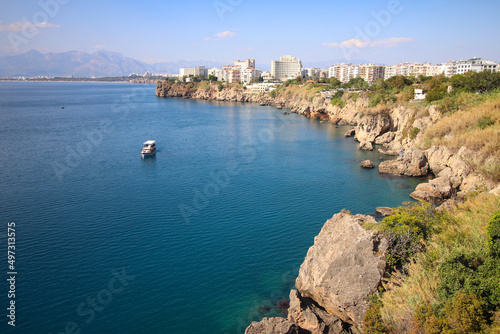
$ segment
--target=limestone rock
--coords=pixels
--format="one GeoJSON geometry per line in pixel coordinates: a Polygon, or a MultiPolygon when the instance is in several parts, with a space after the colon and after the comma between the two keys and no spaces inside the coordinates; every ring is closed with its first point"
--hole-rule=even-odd
{"type": "Polygon", "coordinates": [[[351,137],[355,135],[355,130],[354,128],[349,130],[343,135],[346,137],[351,137]]]}
{"type": "Polygon", "coordinates": [[[359,148],[361,150],[367,150],[371,151],[373,150],[373,146],[372,143],[367,141],[364,141],[360,143],[359,148]]]}
{"type": "Polygon", "coordinates": [[[378,149],[378,152],[383,154],[385,155],[396,156],[400,155],[396,152],[391,150],[388,150],[378,149]]]}
{"type": "Polygon", "coordinates": [[[264,317],[262,321],[258,322],[253,322],[245,329],[245,334],[299,334],[299,328],[288,320],[283,318],[278,317],[274,318],[268,318],[264,317]]]}
{"type": "Polygon", "coordinates": [[[311,299],[306,297],[302,297],[297,290],[291,290],[290,295],[290,307],[288,310],[288,320],[297,325],[302,329],[307,331],[311,334],[340,334],[344,329],[342,321],[334,315],[330,314],[320,307],[311,299]]]}
{"type": "Polygon", "coordinates": [[[365,160],[361,162],[360,166],[363,168],[374,168],[375,166],[371,160],[365,160]]]}
{"type": "Polygon", "coordinates": [[[394,132],[387,132],[375,138],[375,144],[385,145],[393,141],[396,135],[396,133],[394,132]]]}
{"type": "Polygon", "coordinates": [[[391,127],[391,121],[389,117],[385,115],[381,114],[376,116],[365,116],[360,119],[356,128],[355,133],[355,137],[358,141],[363,142],[365,141],[374,142],[377,137],[383,134],[388,131],[391,127]]]}
{"type": "Polygon", "coordinates": [[[381,215],[384,216],[390,216],[392,213],[392,208],[388,207],[376,207],[376,213],[381,215]]]}
{"type": "Polygon", "coordinates": [[[382,162],[379,166],[379,173],[389,173],[397,175],[416,176],[423,176],[429,174],[429,164],[426,155],[421,150],[411,149],[404,151],[403,155],[399,157],[395,160],[391,160],[382,162]]]}
{"type": "Polygon", "coordinates": [[[339,317],[342,321],[362,327],[362,323],[369,306],[367,299],[369,295],[377,289],[385,271],[386,263],[384,259],[388,244],[386,239],[377,232],[365,230],[359,223],[363,222],[377,223],[372,216],[354,215],[342,212],[335,215],[325,223],[321,231],[308,251],[307,255],[300,269],[296,285],[302,296],[311,298],[329,313],[339,317]]]}

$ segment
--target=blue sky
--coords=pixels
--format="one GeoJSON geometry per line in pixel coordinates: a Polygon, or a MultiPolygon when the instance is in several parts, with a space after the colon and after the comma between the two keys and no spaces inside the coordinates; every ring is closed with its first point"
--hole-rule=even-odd
{"type": "Polygon", "coordinates": [[[325,61],[348,57],[383,64],[391,64],[403,61],[419,62],[428,61],[436,63],[454,59],[465,59],[475,56],[500,61],[500,45],[498,37],[500,30],[500,2],[496,0],[471,1],[383,0],[318,1],[206,0],[146,1],[124,0],[0,0],[0,55],[10,55],[34,49],[43,53],[77,50],[91,53],[100,50],[114,51],[147,62],[186,60],[208,60],[230,62],[235,59],[255,58],[258,63],[267,63],[286,54],[291,54],[307,62],[325,61]],[[33,24],[31,30],[27,29],[26,21],[33,24]]]}

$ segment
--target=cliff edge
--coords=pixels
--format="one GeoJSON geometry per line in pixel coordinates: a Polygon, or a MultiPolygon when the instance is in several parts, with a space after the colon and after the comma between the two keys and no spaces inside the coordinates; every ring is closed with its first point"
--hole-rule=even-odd
{"type": "MultiPolygon", "coordinates": [[[[340,212],[327,221],[314,241],[314,245],[309,249],[306,257],[300,268],[296,283],[297,290],[292,290],[290,294],[290,307],[288,311],[288,319],[278,318],[265,319],[263,323],[253,322],[247,330],[246,334],[253,333],[254,328],[278,328],[277,324],[285,324],[295,325],[300,332],[341,334],[344,330],[350,330],[354,333],[362,333],[363,320],[369,307],[368,298],[370,294],[376,292],[382,280],[386,268],[385,253],[388,247],[388,242],[382,235],[375,231],[370,231],[362,228],[363,223],[376,224],[374,217],[363,215],[352,215],[347,212],[340,212]],[[275,322],[275,326],[268,326],[269,321],[275,322]]],[[[279,331],[269,329],[263,333],[272,334],[284,333],[279,331]]]]}

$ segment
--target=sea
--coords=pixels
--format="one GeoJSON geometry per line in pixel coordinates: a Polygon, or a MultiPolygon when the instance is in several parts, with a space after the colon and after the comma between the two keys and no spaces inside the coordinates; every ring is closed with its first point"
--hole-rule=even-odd
{"type": "Polygon", "coordinates": [[[287,298],[309,247],[327,219],[343,209],[356,213],[375,214],[376,206],[397,206],[410,199],[409,194],[421,180],[393,177],[360,167],[360,160],[371,159],[377,166],[383,156],[377,152],[360,151],[354,139],[343,137],[348,127],[339,127],[259,104],[224,102],[155,97],[155,85],[119,83],[39,82],[0,82],[0,255],[0,295],[0,333],[161,333],[184,334],[221,333],[241,334],[250,323],[268,316],[287,316],[280,307],[287,298]],[[158,149],[155,157],[141,159],[140,151],[145,140],[156,140],[158,149]]]}

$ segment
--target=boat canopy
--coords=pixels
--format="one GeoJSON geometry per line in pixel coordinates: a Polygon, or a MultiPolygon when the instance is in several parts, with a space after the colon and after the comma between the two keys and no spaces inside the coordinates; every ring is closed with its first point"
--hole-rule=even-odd
{"type": "Polygon", "coordinates": [[[146,140],[148,141],[144,142],[144,145],[154,145],[155,143],[155,141],[153,140],[146,140]]]}

